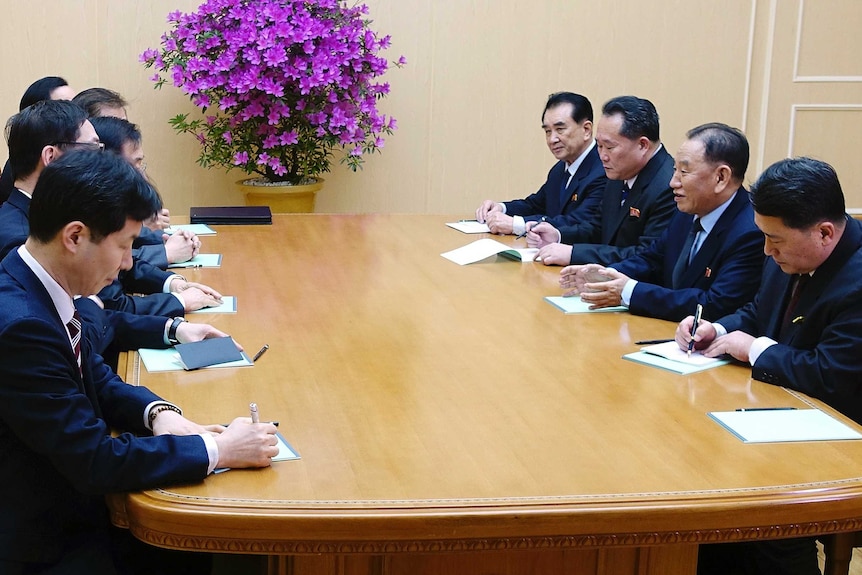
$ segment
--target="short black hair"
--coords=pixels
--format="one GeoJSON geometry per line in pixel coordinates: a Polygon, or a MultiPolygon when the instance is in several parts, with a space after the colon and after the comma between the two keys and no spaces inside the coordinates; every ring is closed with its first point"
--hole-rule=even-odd
{"type": "Polygon", "coordinates": [[[61,77],[55,76],[48,76],[40,79],[32,83],[23,94],[19,104],[19,111],[23,110],[28,107],[38,102],[51,99],[51,93],[54,89],[68,85],[67,81],[61,77]]]}
{"type": "Polygon", "coordinates": [[[825,162],[807,157],[783,159],[768,167],[751,187],[750,196],[753,207],[758,215],[780,218],[785,226],[794,229],[803,230],[824,221],[829,221],[836,224],[845,221],[845,198],[836,172],[832,166],[825,162]]]}
{"type": "Polygon", "coordinates": [[[123,119],[115,117],[100,117],[90,117],[89,119],[99,137],[99,140],[105,145],[106,149],[114,152],[120,154],[122,153],[122,146],[127,142],[131,142],[137,145],[140,145],[142,138],[139,128],[134,124],[123,119]]]}
{"type": "Polygon", "coordinates": [[[721,123],[708,123],[693,128],[686,133],[687,139],[696,139],[704,144],[704,159],[711,163],[726,163],[731,169],[732,176],[741,181],[743,180],[749,163],[749,144],[745,135],[740,130],[721,123]]]}
{"type": "Polygon", "coordinates": [[[50,242],[65,225],[73,221],[80,221],[89,228],[94,242],[99,242],[105,237],[122,229],[129,219],[141,222],[154,215],[159,208],[159,200],[155,191],[141,174],[125,160],[114,154],[88,150],[77,150],[68,152],[49,164],[40,175],[34,190],[29,212],[30,236],[43,244],[50,242]]]}
{"type": "Polygon", "coordinates": [[[80,92],[71,100],[86,110],[90,118],[101,117],[103,108],[126,108],[129,104],[119,93],[105,88],[93,87],[80,92]]]}
{"type": "Polygon", "coordinates": [[[6,137],[9,149],[9,163],[12,176],[15,179],[28,176],[36,170],[42,150],[45,146],[63,142],[74,142],[77,138],[81,127],[86,120],[86,113],[78,106],[70,101],[60,100],[44,100],[27,107],[9,119],[6,126],[6,137]]]}
{"type": "Polygon", "coordinates": [[[579,124],[586,120],[593,121],[593,109],[589,99],[582,95],[570,92],[559,92],[550,94],[543,111],[542,118],[542,122],[546,112],[550,109],[567,103],[572,105],[572,119],[579,124]]]}
{"type": "Polygon", "coordinates": [[[602,108],[602,115],[611,116],[618,114],[622,116],[622,123],[619,135],[631,140],[635,140],[641,137],[646,137],[652,142],[660,142],[659,116],[655,107],[649,100],[628,95],[613,98],[607,101],[602,108]]]}

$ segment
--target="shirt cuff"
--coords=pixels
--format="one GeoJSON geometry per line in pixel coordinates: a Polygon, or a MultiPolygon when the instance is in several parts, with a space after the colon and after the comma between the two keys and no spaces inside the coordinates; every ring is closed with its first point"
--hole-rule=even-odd
{"type": "Polygon", "coordinates": [[[219,455],[218,446],[213,436],[209,434],[201,434],[200,436],[203,440],[206,448],[209,462],[208,464],[207,475],[211,474],[215,469],[218,462],[219,455]]]}
{"type": "Polygon", "coordinates": [[[177,278],[183,278],[183,276],[177,274],[173,274],[168,276],[165,281],[163,285],[162,293],[171,293],[170,286],[172,281],[177,278]]]}
{"type": "Polygon", "coordinates": [[[621,293],[621,301],[624,306],[630,307],[630,302],[633,291],[638,282],[638,281],[629,279],[631,280],[627,281],[621,293]]]}
{"type": "Polygon", "coordinates": [[[768,348],[779,343],[767,337],[757,337],[752,343],[749,352],[749,362],[751,366],[753,366],[761,354],[768,348]]]}
{"type": "Polygon", "coordinates": [[[728,333],[726,328],[722,325],[718,323],[712,323],[713,327],[716,333],[716,338],[721,337],[728,334],[726,333],[728,333]]]}
{"type": "Polygon", "coordinates": [[[507,214],[507,210],[506,205],[505,203],[500,202],[496,204],[500,207],[500,208],[503,214],[507,214]]]}
{"type": "Polygon", "coordinates": [[[513,218],[513,235],[520,235],[524,234],[526,227],[526,222],[522,216],[514,215],[513,218]]]}

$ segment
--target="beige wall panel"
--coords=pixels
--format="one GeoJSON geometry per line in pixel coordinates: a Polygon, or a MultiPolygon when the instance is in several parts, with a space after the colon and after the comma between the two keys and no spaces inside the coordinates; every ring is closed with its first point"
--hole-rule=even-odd
{"type": "Polygon", "coordinates": [[[855,107],[820,107],[796,109],[794,113],[793,131],[789,156],[810,156],[830,163],[837,171],[848,206],[857,208],[862,205],[862,169],[859,162],[859,146],[847,146],[847,142],[860,142],[859,134],[862,134],[862,105],[855,107]]]}
{"type": "Polygon", "coordinates": [[[798,33],[795,77],[801,79],[823,79],[843,81],[862,81],[862,60],[858,57],[862,52],[862,36],[858,33],[862,27],[862,3],[857,0],[805,0],[800,3],[801,9],[800,20],[802,24],[798,33]],[[837,39],[834,43],[824,39],[837,39]]]}
{"type": "MultiPolygon", "coordinates": [[[[746,118],[751,23],[757,0],[667,0],[647,3],[635,0],[553,2],[417,0],[399,2],[368,1],[375,28],[392,35],[391,61],[404,53],[409,64],[386,75],[393,91],[380,107],[398,119],[399,128],[381,152],[369,158],[365,169],[355,175],[336,163],[318,200],[318,212],[424,212],[469,214],[483,198],[508,199],[531,193],[540,185],[553,162],[539,126],[542,107],[548,94],[563,89],[587,94],[597,109],[610,96],[634,93],[653,100],[661,115],[663,137],[671,153],[675,152],[686,130],[705,121],[722,121],[742,127],[746,118]]],[[[149,169],[173,213],[185,213],[190,205],[241,203],[231,184],[242,175],[198,168],[195,139],[174,134],[166,122],[171,116],[193,108],[175,87],[153,91],[150,75],[136,60],[140,51],[158,44],[169,10],[194,10],[196,0],[86,1],[35,2],[38,18],[32,18],[30,4],[0,0],[4,15],[6,81],[0,92],[0,108],[7,117],[16,111],[22,90],[33,80],[45,74],[62,74],[78,89],[98,85],[120,90],[131,102],[129,117],[142,126],[149,169]]]]}

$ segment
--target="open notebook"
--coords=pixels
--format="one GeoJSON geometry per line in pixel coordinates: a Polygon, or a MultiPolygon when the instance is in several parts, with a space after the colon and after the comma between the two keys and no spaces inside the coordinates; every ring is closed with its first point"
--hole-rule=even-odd
{"type": "Polygon", "coordinates": [[[681,350],[675,341],[642,347],[640,351],[624,355],[624,359],[657,367],[681,374],[688,374],[723,365],[730,363],[731,359],[721,358],[709,358],[696,351],[689,356],[686,351],[681,350]]]}
{"type": "Polygon", "coordinates": [[[474,263],[498,254],[517,261],[526,262],[532,262],[538,252],[538,248],[514,248],[492,239],[488,238],[483,238],[459,248],[440,254],[445,258],[460,265],[464,265],[474,263]]]}

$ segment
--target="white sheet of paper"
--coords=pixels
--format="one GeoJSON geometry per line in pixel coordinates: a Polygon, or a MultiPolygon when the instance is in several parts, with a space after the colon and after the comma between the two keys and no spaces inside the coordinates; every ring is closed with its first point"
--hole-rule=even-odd
{"type": "Polygon", "coordinates": [[[477,262],[487,258],[498,254],[524,262],[532,262],[538,252],[538,248],[513,248],[495,240],[488,238],[484,238],[451,251],[442,253],[441,256],[459,265],[464,265],[477,262]]]}
{"type": "MultiPolygon", "coordinates": [[[[137,350],[146,369],[150,373],[169,371],[184,371],[184,367],[180,359],[179,353],[174,348],[158,349],[151,349],[143,348],[137,350]]],[[[202,368],[200,369],[205,369],[229,367],[240,367],[253,365],[251,359],[242,351],[243,359],[235,361],[218,364],[202,368]]]]}
{"type": "Polygon", "coordinates": [[[486,233],[490,233],[490,230],[487,224],[473,220],[468,221],[454,222],[446,223],[446,225],[463,233],[469,234],[486,233]]]}
{"type": "Polygon", "coordinates": [[[567,314],[590,313],[613,312],[624,312],[629,310],[624,306],[616,306],[591,310],[589,308],[590,304],[581,300],[578,296],[567,297],[557,296],[546,296],[544,299],[567,314]]]}
{"type": "Polygon", "coordinates": [[[683,351],[675,341],[671,341],[652,345],[640,348],[643,352],[659,356],[669,360],[695,366],[706,366],[720,362],[723,358],[710,358],[703,355],[698,351],[693,351],[689,357],[687,351],[683,351]]]}
{"type": "Polygon", "coordinates": [[[168,264],[168,268],[187,268],[206,267],[217,268],[221,266],[222,254],[201,254],[199,253],[193,258],[185,262],[168,264]]]}
{"type": "Polygon", "coordinates": [[[170,235],[181,229],[184,230],[190,231],[199,236],[212,235],[216,235],[217,232],[205,224],[183,224],[179,225],[173,225],[163,231],[170,235]]]}
{"type": "Polygon", "coordinates": [[[223,296],[223,303],[218,306],[201,309],[187,313],[191,314],[210,313],[236,313],[237,309],[236,298],[233,296],[223,296]]]}
{"type": "Polygon", "coordinates": [[[862,439],[861,434],[819,409],[790,409],[756,410],[742,411],[710,412],[710,416],[746,443],[840,440],[862,439]]]}
{"type": "Polygon", "coordinates": [[[623,359],[668,370],[678,374],[685,375],[721,366],[730,363],[730,359],[720,359],[707,364],[695,364],[687,363],[671,360],[661,356],[641,351],[636,352],[624,355],[623,359]]]}

